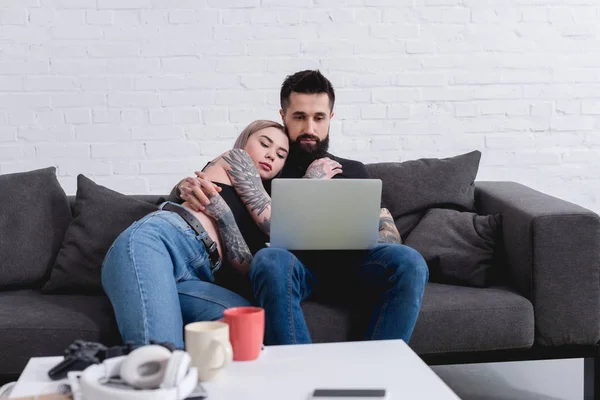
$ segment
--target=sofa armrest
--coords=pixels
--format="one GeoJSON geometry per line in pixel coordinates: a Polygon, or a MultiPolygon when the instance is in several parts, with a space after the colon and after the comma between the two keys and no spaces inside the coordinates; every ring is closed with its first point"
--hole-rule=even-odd
{"type": "Polygon", "coordinates": [[[546,346],[557,346],[569,344],[596,344],[600,339],[600,218],[596,213],[579,206],[534,190],[526,186],[512,182],[476,182],[476,206],[479,213],[486,214],[502,213],[503,222],[503,235],[509,272],[516,289],[533,303],[537,343],[546,346]]]}

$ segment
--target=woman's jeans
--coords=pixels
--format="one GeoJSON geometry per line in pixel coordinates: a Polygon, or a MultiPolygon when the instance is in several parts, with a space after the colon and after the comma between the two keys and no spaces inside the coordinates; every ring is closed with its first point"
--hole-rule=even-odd
{"type": "MultiPolygon", "coordinates": [[[[184,348],[183,325],[191,322],[222,319],[224,310],[231,307],[251,305],[245,298],[215,283],[208,254],[200,237],[177,213],[160,210],[152,213],[137,221],[119,235],[106,255],[102,269],[102,285],[113,306],[122,341],[139,345],[147,344],[152,340],[160,342],[170,342],[179,348],[184,348]]],[[[222,266],[217,275],[228,266],[222,266]]]]}

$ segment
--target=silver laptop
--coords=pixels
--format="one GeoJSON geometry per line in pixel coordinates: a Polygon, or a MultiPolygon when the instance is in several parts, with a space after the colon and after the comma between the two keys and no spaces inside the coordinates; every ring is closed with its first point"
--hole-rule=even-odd
{"type": "Polygon", "coordinates": [[[382,183],[380,179],[338,179],[328,180],[306,179],[274,179],[272,183],[272,205],[270,237],[270,247],[283,248],[290,250],[361,250],[373,248],[377,244],[381,201],[382,183]]]}

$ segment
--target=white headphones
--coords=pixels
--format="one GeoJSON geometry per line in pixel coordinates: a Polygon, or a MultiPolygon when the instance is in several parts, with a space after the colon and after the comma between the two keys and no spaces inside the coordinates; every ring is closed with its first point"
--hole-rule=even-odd
{"type": "Polygon", "coordinates": [[[96,364],[87,368],[82,372],[79,382],[83,398],[87,400],[103,400],[107,399],[126,400],[182,400],[189,396],[197,385],[197,371],[196,367],[190,367],[191,359],[187,352],[179,350],[171,351],[159,345],[148,345],[133,350],[129,355],[107,359],[101,364],[96,364]],[[132,388],[123,388],[106,385],[107,380],[117,376],[132,388]]]}

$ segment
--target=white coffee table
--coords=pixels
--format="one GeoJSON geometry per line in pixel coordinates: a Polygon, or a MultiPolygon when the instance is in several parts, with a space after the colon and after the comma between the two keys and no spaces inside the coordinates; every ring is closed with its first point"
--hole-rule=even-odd
{"type": "MultiPolygon", "coordinates": [[[[257,361],[248,362],[233,362],[215,381],[202,383],[209,395],[207,400],[242,399],[249,400],[290,399],[307,400],[315,388],[383,388],[387,390],[388,399],[419,399],[454,400],[460,398],[401,340],[387,341],[351,342],[324,344],[280,346],[267,346],[257,361]]],[[[52,392],[64,381],[53,382],[46,375],[47,370],[60,361],[61,357],[31,358],[13,390],[10,398],[14,398],[52,392]]]]}

